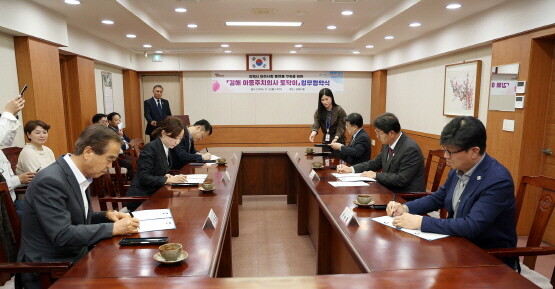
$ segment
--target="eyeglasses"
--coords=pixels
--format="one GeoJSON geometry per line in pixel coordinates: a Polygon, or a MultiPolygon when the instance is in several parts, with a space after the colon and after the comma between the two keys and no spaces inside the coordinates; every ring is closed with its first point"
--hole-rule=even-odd
{"type": "Polygon", "coordinates": [[[442,147],[444,151],[444,153],[448,154],[450,158],[453,154],[459,153],[465,151],[465,149],[461,149],[457,151],[450,151],[447,149],[448,148],[442,147]]]}

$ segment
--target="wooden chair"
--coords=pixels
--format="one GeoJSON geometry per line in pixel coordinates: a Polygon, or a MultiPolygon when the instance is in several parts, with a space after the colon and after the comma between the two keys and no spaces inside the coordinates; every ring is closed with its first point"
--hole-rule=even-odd
{"type": "Polygon", "coordinates": [[[120,210],[123,206],[123,202],[143,202],[149,199],[149,197],[128,197],[123,194],[118,194],[110,174],[107,173],[102,176],[94,179],[91,185],[91,190],[95,190],[98,197],[99,206],[102,211],[105,211],[109,209],[107,205],[109,202],[111,205],[111,209],[116,210],[120,210]]]}
{"type": "Polygon", "coordinates": [[[137,161],[139,157],[141,151],[144,145],[144,140],[141,138],[135,138],[129,143],[130,147],[129,149],[124,152],[129,155],[131,157],[131,161],[132,165],[133,175],[136,175],[137,169],[137,161]]]}
{"type": "Polygon", "coordinates": [[[2,150],[6,157],[9,161],[12,167],[13,172],[15,172],[19,157],[19,155],[22,150],[22,148],[20,147],[9,147],[7,148],[3,148],[2,150]]]}
{"type": "MultiPolygon", "coordinates": [[[[60,277],[68,270],[71,265],[71,262],[57,262],[47,263],[25,262],[9,262],[3,254],[4,249],[0,244],[0,253],[0,273],[6,274],[23,273],[39,273],[40,278],[41,288],[48,288],[54,281],[56,279],[60,277]]],[[[0,200],[7,213],[9,221],[11,225],[16,246],[19,251],[19,247],[21,238],[21,227],[19,218],[16,212],[15,206],[11,198],[9,190],[6,183],[0,183],[0,200]]],[[[10,279],[2,279],[0,285],[4,285],[5,281],[10,279]]]]}
{"type": "MultiPolygon", "coordinates": [[[[527,192],[539,194],[539,200],[530,231],[527,242],[526,247],[489,249],[487,251],[498,258],[525,256],[523,262],[526,266],[533,270],[535,266],[537,256],[542,255],[551,255],[555,254],[555,247],[540,247],[541,242],[554,209],[555,205],[555,179],[543,176],[523,176],[516,197],[516,208],[515,227],[518,222],[523,203],[527,192]],[[527,190],[528,186],[534,186],[542,190],[527,190]]],[[[555,267],[550,282],[555,288],[555,267]]]]}
{"type": "MultiPolygon", "coordinates": [[[[434,192],[438,189],[441,182],[446,165],[446,160],[444,156],[444,150],[429,150],[428,156],[426,160],[425,171],[425,175],[424,177],[426,186],[429,182],[429,178],[434,162],[433,160],[435,156],[437,159],[437,165],[435,169],[435,173],[433,175],[432,185],[430,191],[426,192],[418,193],[402,193],[395,195],[408,201],[420,198],[429,195],[434,192]]],[[[440,209],[440,218],[447,218],[447,211],[444,209],[440,209]]]]}

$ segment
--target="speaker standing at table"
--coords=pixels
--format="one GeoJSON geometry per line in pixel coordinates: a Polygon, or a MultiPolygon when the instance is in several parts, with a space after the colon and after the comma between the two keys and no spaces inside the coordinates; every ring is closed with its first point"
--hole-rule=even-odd
{"type": "Polygon", "coordinates": [[[328,88],[324,88],[320,90],[318,98],[318,107],[314,114],[314,122],[312,126],[312,131],[309,137],[309,142],[314,142],[314,139],[317,134],[320,127],[323,133],[322,143],[330,144],[333,141],[345,144],[345,120],[346,114],[342,107],[336,104],[334,98],[332,91],[328,88]]]}
{"type": "MultiPolygon", "coordinates": [[[[93,212],[88,189],[92,179],[105,174],[118,156],[121,144],[120,137],[112,130],[102,125],[91,125],[82,132],[75,145],[74,154],[68,154],[57,159],[55,163],[41,170],[35,177],[26,190],[22,226],[21,247],[18,256],[18,262],[76,262],[88,252],[88,248],[102,239],[118,235],[123,235],[138,232],[139,220],[132,218],[127,214],[115,211],[93,212]]],[[[26,273],[21,276],[25,288],[40,288],[39,275],[32,273],[26,273]]]]}
{"type": "Polygon", "coordinates": [[[195,141],[200,141],[208,136],[212,134],[212,127],[208,121],[204,119],[195,122],[193,126],[189,126],[185,131],[185,135],[181,141],[177,146],[170,150],[172,161],[171,169],[176,170],[180,170],[187,162],[198,162],[211,159],[211,154],[207,152],[203,154],[196,150],[194,144],[195,141]]]}
{"type": "MultiPolygon", "coordinates": [[[[127,196],[150,196],[155,193],[158,189],[167,184],[186,182],[186,177],[182,175],[175,175],[173,176],[169,174],[172,160],[169,150],[179,144],[183,137],[184,133],[184,126],[181,120],[175,117],[167,117],[164,121],[160,122],[157,128],[152,133],[154,140],[146,144],[142,150],[137,162],[138,168],[137,172],[127,193],[127,196]]],[[[130,202],[125,204],[129,211],[133,211],[140,206],[140,202],[130,202]]]]}
{"type": "Polygon", "coordinates": [[[398,119],[393,113],[384,113],[376,118],[373,123],[376,135],[383,145],[380,153],[375,159],[349,167],[340,165],[337,169],[339,173],[360,173],[364,176],[376,179],[381,184],[396,193],[419,192],[425,191],[424,168],[424,158],[418,144],[401,131],[401,127],[398,119]],[[376,172],[381,169],[383,172],[376,172]]]}
{"type": "MultiPolygon", "coordinates": [[[[466,116],[455,118],[445,126],[441,134],[440,143],[443,147],[447,165],[452,168],[444,185],[431,195],[409,202],[404,205],[393,202],[388,203],[387,214],[394,212],[395,217],[392,223],[396,226],[411,229],[419,229],[425,232],[430,232],[465,237],[482,248],[512,248],[516,246],[517,238],[515,226],[515,208],[514,185],[512,177],[506,168],[486,153],[486,130],[481,121],[473,117],[466,116]],[[436,210],[444,208],[448,211],[448,219],[438,219],[421,215],[436,210]]],[[[508,258],[503,261],[513,268],[518,266],[518,258],[508,258]]]]}
{"type": "Polygon", "coordinates": [[[338,142],[333,141],[330,145],[334,151],[333,153],[349,164],[354,165],[363,162],[368,161],[370,156],[370,139],[368,135],[362,127],[363,125],[363,119],[361,115],[357,113],[351,113],[345,118],[346,128],[347,132],[353,136],[349,144],[350,145],[344,145],[338,142]]]}
{"type": "Polygon", "coordinates": [[[160,85],[155,85],[153,89],[153,97],[144,101],[144,117],[147,121],[147,125],[145,130],[145,134],[150,136],[150,142],[154,139],[151,135],[153,131],[157,128],[159,123],[161,122],[167,117],[172,115],[168,100],[162,98],[163,94],[163,87],[160,85]]]}

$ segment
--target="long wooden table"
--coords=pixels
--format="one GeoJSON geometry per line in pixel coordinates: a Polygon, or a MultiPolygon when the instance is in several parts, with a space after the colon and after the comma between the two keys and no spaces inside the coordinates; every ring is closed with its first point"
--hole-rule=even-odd
{"type": "MultiPolygon", "coordinates": [[[[362,187],[349,187],[335,188],[327,182],[335,180],[329,167],[339,164],[333,157],[306,156],[303,148],[215,148],[210,151],[229,160],[226,166],[201,167],[186,165],[181,173],[207,173],[217,186],[214,194],[204,194],[194,187],[164,187],[154,194],[152,198],[142,205],[141,209],[170,208],[176,222],[177,230],[171,230],[140,233],[135,237],[168,236],[170,241],[182,243],[189,256],[185,262],[171,265],[160,264],[151,258],[158,250],[156,246],[120,247],[118,243],[121,237],[103,240],[86,256],[71,268],[52,288],[68,288],[78,283],[80,287],[125,284],[135,284],[142,288],[147,288],[146,284],[156,284],[171,288],[186,281],[187,286],[211,286],[215,288],[251,288],[249,281],[269,285],[273,282],[301,287],[311,284],[326,284],[330,288],[339,288],[347,282],[358,282],[362,280],[375,284],[385,282],[391,286],[423,284],[422,288],[430,287],[434,284],[444,284],[446,288],[459,288],[456,282],[448,285],[447,280],[475,274],[482,277],[482,283],[491,288],[502,288],[510,284],[520,284],[518,288],[536,288],[534,285],[464,238],[450,237],[434,241],[428,241],[374,222],[370,218],[384,215],[386,211],[380,210],[354,208],[353,200],[361,193],[371,194],[377,204],[385,204],[395,198],[394,194],[379,184],[362,187]],[[353,275],[340,275],[307,277],[213,279],[208,277],[232,277],[231,246],[231,236],[239,235],[238,220],[238,208],[243,194],[287,194],[288,203],[298,203],[298,234],[310,235],[318,255],[318,274],[348,273],[353,275]],[[353,208],[361,226],[347,226],[338,218],[345,207],[353,208]],[[211,208],[219,218],[217,228],[204,230],[202,226],[211,208]],[[325,168],[318,170],[319,182],[307,178],[314,160],[328,164],[325,168]],[[221,180],[226,170],[231,174],[231,180],[221,180]],[[504,276],[503,282],[499,280],[499,275],[504,276]],[[151,277],[138,279],[134,277],[151,277]]],[[[460,285],[473,279],[465,278],[460,285]]]]}

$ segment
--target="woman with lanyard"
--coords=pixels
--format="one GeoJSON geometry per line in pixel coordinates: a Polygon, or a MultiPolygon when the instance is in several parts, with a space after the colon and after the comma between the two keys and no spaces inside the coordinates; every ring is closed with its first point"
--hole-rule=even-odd
{"type": "Polygon", "coordinates": [[[328,143],[334,142],[345,143],[345,120],[346,114],[342,107],[336,104],[334,98],[332,91],[328,88],[324,88],[320,90],[318,100],[318,108],[314,115],[314,122],[312,126],[312,131],[309,137],[310,142],[314,142],[314,138],[318,132],[318,129],[321,128],[323,133],[322,143],[328,143]]]}

